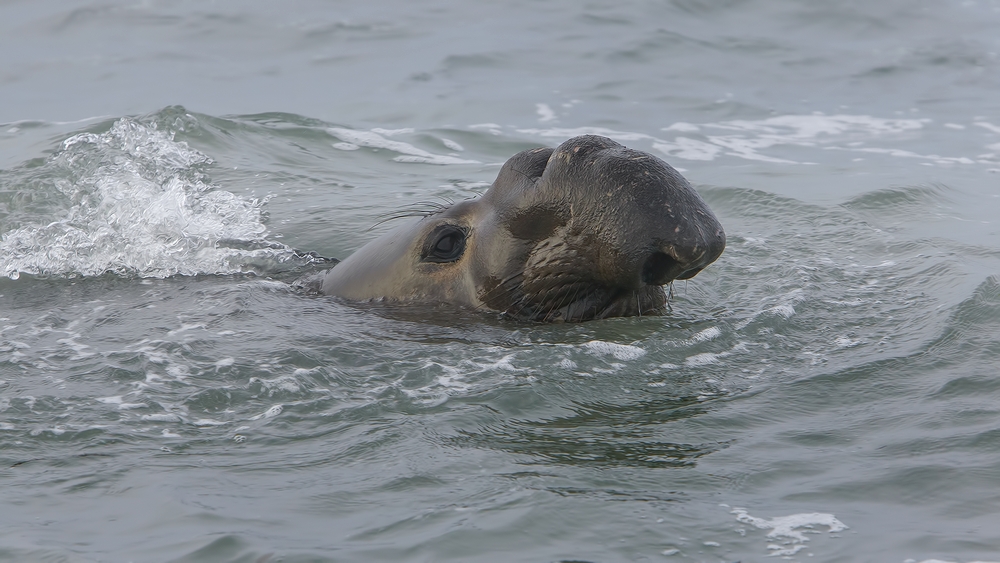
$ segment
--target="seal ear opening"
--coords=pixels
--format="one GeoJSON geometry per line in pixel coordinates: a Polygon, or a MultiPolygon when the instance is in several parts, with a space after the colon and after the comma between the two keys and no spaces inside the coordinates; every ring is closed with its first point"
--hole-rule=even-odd
{"type": "Polygon", "coordinates": [[[421,254],[420,262],[439,263],[448,263],[457,261],[464,254],[467,231],[459,226],[444,224],[437,227],[427,236],[421,254]]]}

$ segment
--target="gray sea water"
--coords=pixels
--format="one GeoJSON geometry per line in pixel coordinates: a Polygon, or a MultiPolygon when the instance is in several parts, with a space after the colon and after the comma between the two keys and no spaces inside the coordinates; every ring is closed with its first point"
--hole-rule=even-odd
{"type": "Polygon", "coordinates": [[[1000,560],[1000,0],[908,0],[820,2],[777,0],[421,2],[103,1],[32,2],[0,2],[0,560],[53,562],[488,561],[564,562],[672,561],[949,562],[1000,560]],[[469,198],[486,189],[507,157],[532,146],[553,146],[579,133],[599,133],[664,158],[689,178],[725,225],[730,243],[721,259],[691,281],[674,283],[669,315],[560,325],[521,324],[494,315],[437,308],[393,310],[304,295],[289,282],[326,266],[319,257],[343,257],[393,225],[379,220],[419,201],[469,198]]]}

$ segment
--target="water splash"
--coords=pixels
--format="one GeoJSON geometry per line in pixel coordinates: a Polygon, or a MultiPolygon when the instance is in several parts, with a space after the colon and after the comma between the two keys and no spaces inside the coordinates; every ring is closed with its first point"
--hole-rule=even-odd
{"type": "Polygon", "coordinates": [[[213,162],[208,156],[173,138],[173,134],[136,119],[121,118],[106,133],[79,133],[65,140],[58,151],[41,164],[51,182],[42,186],[26,184],[19,190],[50,191],[44,196],[53,203],[52,220],[34,219],[0,234],[0,274],[16,280],[21,274],[56,276],[94,276],[106,273],[161,278],[176,275],[221,274],[268,271],[290,264],[294,267],[309,262],[287,246],[268,240],[262,212],[266,200],[247,200],[210,184],[201,170],[213,162]]]}

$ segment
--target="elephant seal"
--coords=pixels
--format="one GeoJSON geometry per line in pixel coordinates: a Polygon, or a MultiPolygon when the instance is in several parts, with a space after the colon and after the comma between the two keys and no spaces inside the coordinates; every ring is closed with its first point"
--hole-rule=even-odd
{"type": "Polygon", "coordinates": [[[462,201],[402,225],[367,244],[326,273],[320,291],[346,299],[451,303],[466,307],[500,312],[517,319],[548,322],[562,322],[661,313],[666,305],[665,283],[692,277],[719,257],[725,248],[725,231],[704,201],[681,174],[652,154],[627,148],[605,137],[586,135],[569,139],[558,147],[526,150],[507,160],[491,187],[479,198],[462,201]]]}

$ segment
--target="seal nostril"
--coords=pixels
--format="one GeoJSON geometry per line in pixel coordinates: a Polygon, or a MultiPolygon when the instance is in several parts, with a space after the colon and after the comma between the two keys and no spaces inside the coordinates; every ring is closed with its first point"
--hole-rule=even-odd
{"type": "Polygon", "coordinates": [[[649,285],[663,285],[670,282],[683,272],[683,268],[676,259],[663,252],[654,252],[643,264],[641,276],[642,282],[649,285]]]}

